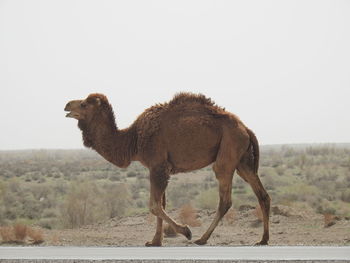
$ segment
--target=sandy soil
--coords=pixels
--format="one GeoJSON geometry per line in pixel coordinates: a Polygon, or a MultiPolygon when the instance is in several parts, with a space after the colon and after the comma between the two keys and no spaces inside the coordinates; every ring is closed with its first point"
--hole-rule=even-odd
{"type": "MultiPolygon", "coordinates": [[[[279,206],[274,206],[272,210],[270,232],[270,245],[350,245],[350,219],[333,219],[334,225],[325,228],[325,220],[323,215],[317,214],[312,211],[306,210],[301,211],[294,208],[279,206]]],[[[143,246],[147,240],[151,240],[155,231],[155,218],[149,214],[144,214],[137,216],[111,219],[111,220],[94,225],[90,225],[79,229],[55,230],[46,230],[44,234],[45,240],[44,245],[75,246],[143,246]]],[[[218,226],[209,240],[207,245],[212,246],[232,246],[251,245],[260,240],[263,228],[261,223],[258,220],[253,208],[248,208],[237,211],[231,211],[229,215],[218,226]]],[[[197,216],[201,223],[199,227],[190,227],[193,235],[193,240],[199,238],[206,230],[214,216],[214,211],[200,211],[197,216]]],[[[174,237],[164,237],[163,246],[197,246],[180,235],[174,237]]],[[[174,218],[178,218],[178,211],[170,211],[169,214],[174,218]]]]}

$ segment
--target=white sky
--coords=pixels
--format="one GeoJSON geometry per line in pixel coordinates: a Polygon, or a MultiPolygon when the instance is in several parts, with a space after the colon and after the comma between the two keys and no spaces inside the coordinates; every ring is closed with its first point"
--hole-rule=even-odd
{"type": "Polygon", "coordinates": [[[177,0],[141,1],[35,0],[0,0],[0,149],[49,148],[82,148],[81,132],[77,129],[76,120],[66,118],[63,109],[68,100],[84,98],[91,92],[105,93],[114,107],[119,128],[124,128],[131,124],[142,111],[155,103],[169,100],[178,91],[201,92],[241,118],[256,134],[261,144],[317,142],[350,142],[350,1],[307,1],[263,1],[177,0]]]}

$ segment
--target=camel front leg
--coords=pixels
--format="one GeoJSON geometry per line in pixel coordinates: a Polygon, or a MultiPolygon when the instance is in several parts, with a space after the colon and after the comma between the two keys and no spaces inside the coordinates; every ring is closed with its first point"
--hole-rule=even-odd
{"type": "MultiPolygon", "coordinates": [[[[157,217],[157,221],[156,232],[152,240],[153,241],[149,241],[144,245],[149,246],[160,246],[162,245],[163,235],[163,219],[159,217],[157,217]]],[[[162,200],[162,206],[164,210],[166,206],[166,198],[165,193],[163,193],[162,200]]]]}
{"type": "Polygon", "coordinates": [[[152,198],[151,196],[151,200],[150,211],[159,218],[165,221],[178,233],[183,235],[189,240],[191,240],[192,236],[192,234],[190,230],[187,225],[181,225],[176,222],[171,218],[169,216],[164,210],[161,205],[161,202],[156,199],[158,199],[156,195],[155,197],[157,198],[152,198]]]}
{"type": "MultiPolygon", "coordinates": [[[[168,177],[162,173],[152,173],[151,171],[150,178],[151,185],[150,198],[150,209],[151,213],[158,217],[157,222],[157,229],[155,237],[159,239],[160,235],[158,233],[163,230],[159,227],[161,220],[166,221],[176,232],[185,236],[189,241],[192,237],[192,234],[189,228],[185,225],[181,225],[176,222],[171,218],[169,216],[164,210],[162,203],[162,198],[165,192],[166,186],[167,188],[168,177]]],[[[153,244],[151,242],[147,244],[153,244]]]]}

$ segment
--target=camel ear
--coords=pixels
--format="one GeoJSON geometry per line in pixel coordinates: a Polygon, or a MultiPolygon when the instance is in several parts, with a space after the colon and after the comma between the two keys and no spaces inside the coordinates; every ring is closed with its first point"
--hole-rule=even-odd
{"type": "Polygon", "coordinates": [[[101,99],[100,98],[96,98],[97,107],[98,106],[102,105],[101,104],[101,99]]]}

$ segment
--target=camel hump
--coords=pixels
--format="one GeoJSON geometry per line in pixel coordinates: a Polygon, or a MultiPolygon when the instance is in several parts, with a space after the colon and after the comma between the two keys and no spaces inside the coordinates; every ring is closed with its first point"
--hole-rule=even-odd
{"type": "Polygon", "coordinates": [[[186,92],[180,92],[175,95],[173,99],[169,102],[169,106],[173,106],[185,104],[199,104],[211,106],[216,106],[216,104],[209,98],[208,98],[202,94],[197,94],[186,92]]]}

